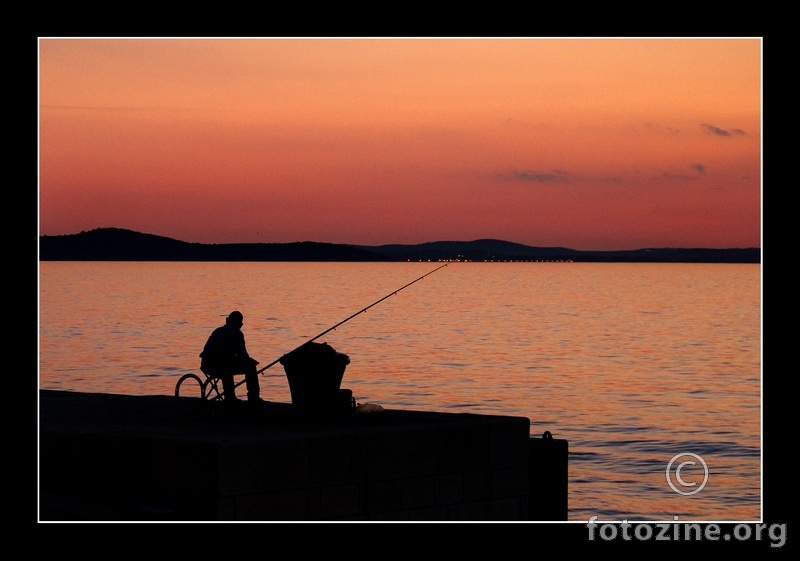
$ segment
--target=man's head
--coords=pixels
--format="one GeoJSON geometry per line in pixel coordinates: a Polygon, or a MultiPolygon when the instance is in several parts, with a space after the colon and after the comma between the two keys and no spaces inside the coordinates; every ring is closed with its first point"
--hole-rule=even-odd
{"type": "Polygon", "coordinates": [[[227,316],[226,320],[226,324],[235,326],[240,328],[243,324],[243,316],[241,312],[237,311],[233,311],[227,316]]]}

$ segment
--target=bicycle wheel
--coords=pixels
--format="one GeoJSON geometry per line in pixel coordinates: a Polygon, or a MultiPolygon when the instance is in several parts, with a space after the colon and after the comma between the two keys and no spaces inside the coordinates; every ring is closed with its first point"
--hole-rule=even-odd
{"type": "Polygon", "coordinates": [[[219,386],[220,380],[216,378],[207,377],[201,386],[202,397],[207,400],[224,400],[224,394],[220,391],[219,386]]]}

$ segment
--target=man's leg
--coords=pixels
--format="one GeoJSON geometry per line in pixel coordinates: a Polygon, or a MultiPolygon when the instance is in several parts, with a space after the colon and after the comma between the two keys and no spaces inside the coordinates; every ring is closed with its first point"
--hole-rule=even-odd
{"type": "Polygon", "coordinates": [[[228,401],[233,402],[235,399],[236,401],[234,376],[231,374],[218,376],[222,382],[224,395],[224,401],[228,401]]]}
{"type": "Polygon", "coordinates": [[[245,374],[245,381],[247,392],[248,400],[260,401],[260,388],[256,366],[258,362],[250,358],[238,359],[234,367],[235,374],[245,374]]]}
{"type": "Polygon", "coordinates": [[[257,363],[251,359],[246,362],[244,371],[245,375],[245,380],[248,398],[248,400],[256,400],[260,398],[260,388],[256,366],[257,363]]]}

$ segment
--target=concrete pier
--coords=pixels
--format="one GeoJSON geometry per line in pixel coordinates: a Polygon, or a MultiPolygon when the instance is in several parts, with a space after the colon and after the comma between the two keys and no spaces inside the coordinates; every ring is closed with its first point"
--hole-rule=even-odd
{"type": "Polygon", "coordinates": [[[268,403],[251,406],[244,402],[230,408],[193,397],[112,395],[41,390],[39,435],[40,521],[484,521],[567,520],[567,441],[531,438],[529,419],[519,417],[394,410],[338,418],[314,420],[298,416],[289,403],[268,403]],[[545,479],[548,494],[536,491],[545,479]]]}

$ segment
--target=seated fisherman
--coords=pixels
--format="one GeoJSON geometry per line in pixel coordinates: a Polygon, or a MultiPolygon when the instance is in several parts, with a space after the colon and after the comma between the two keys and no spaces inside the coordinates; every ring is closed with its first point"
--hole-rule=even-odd
{"type": "Polygon", "coordinates": [[[225,402],[233,403],[239,401],[235,394],[234,374],[244,374],[247,391],[248,402],[262,402],[256,366],[259,362],[248,355],[246,347],[244,336],[241,330],[243,323],[243,314],[238,311],[233,311],[227,317],[224,325],[217,328],[210,335],[201,354],[201,371],[213,378],[219,378],[222,382],[225,402]]]}

